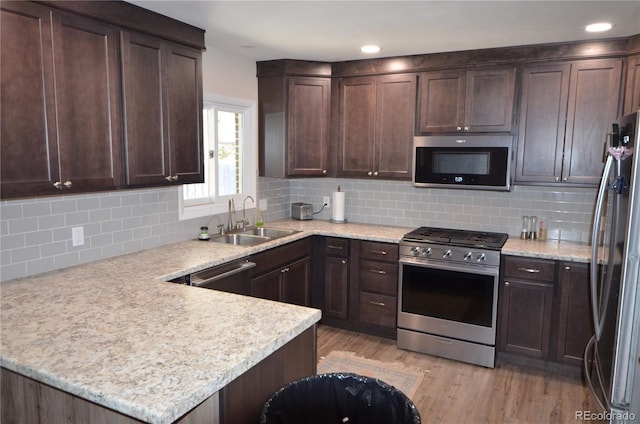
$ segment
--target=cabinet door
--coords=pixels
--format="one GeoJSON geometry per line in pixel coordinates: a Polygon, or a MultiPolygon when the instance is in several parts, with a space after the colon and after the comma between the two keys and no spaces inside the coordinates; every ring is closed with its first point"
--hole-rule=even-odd
{"type": "Polygon", "coordinates": [[[418,111],[418,133],[444,133],[461,131],[464,121],[465,93],[465,71],[450,71],[448,72],[434,72],[420,73],[419,78],[418,111]]]}
{"type": "Polygon", "coordinates": [[[349,264],[347,258],[335,257],[326,257],[325,262],[325,279],[324,283],[325,299],[323,313],[324,315],[341,319],[347,319],[348,303],[348,272],[349,264]]]}
{"type": "Polygon", "coordinates": [[[553,290],[553,285],[535,282],[528,282],[509,280],[504,282],[500,296],[501,312],[500,340],[499,345],[502,351],[524,355],[542,359],[547,359],[549,355],[553,290]]]}
{"type": "Polygon", "coordinates": [[[561,177],[564,142],[565,120],[566,115],[569,84],[570,64],[559,64],[551,66],[534,66],[526,67],[522,73],[522,93],[520,103],[520,114],[516,172],[515,178],[516,182],[554,182],[561,177]]]}
{"type": "Polygon", "coordinates": [[[375,105],[376,81],[375,77],[360,77],[356,78],[345,78],[340,81],[340,139],[338,157],[338,176],[345,177],[365,177],[373,172],[375,119],[376,109],[375,105]]]}
{"type": "Polygon", "coordinates": [[[0,157],[0,191],[3,198],[22,195],[55,192],[54,182],[59,181],[58,144],[56,131],[51,30],[50,10],[37,4],[29,2],[14,2],[2,1],[0,5],[0,116],[0,136],[2,153],[0,157]]]}
{"type": "Polygon", "coordinates": [[[624,97],[624,110],[623,114],[629,114],[640,110],[640,55],[630,56],[627,65],[626,85],[624,97]]]}
{"type": "Polygon", "coordinates": [[[167,130],[167,121],[164,117],[166,106],[164,99],[165,76],[162,43],[159,39],[125,31],[123,35],[123,82],[125,123],[126,159],[127,185],[138,185],[165,184],[170,173],[168,142],[165,137],[167,130]]]}
{"type": "Polygon", "coordinates": [[[589,265],[574,263],[562,263],[559,282],[560,286],[560,305],[557,350],[557,360],[563,362],[579,366],[581,365],[585,347],[588,341],[595,331],[593,325],[591,314],[589,292],[589,265]]]}
{"type": "Polygon", "coordinates": [[[562,180],[571,183],[596,185],[600,180],[604,163],[604,152],[607,134],[611,132],[611,124],[617,119],[619,110],[622,68],[622,59],[603,59],[578,62],[572,65],[571,72],[566,129],[562,180]]]}
{"type": "Polygon", "coordinates": [[[416,75],[390,75],[379,77],[376,92],[376,117],[374,170],[379,178],[410,180],[413,155],[413,140],[415,124],[416,81],[416,75]]]}
{"type": "Polygon", "coordinates": [[[330,136],[330,108],[331,84],[330,79],[322,78],[295,77],[289,78],[288,89],[287,162],[287,176],[323,176],[327,174],[330,136]]]}
{"type": "Polygon", "coordinates": [[[276,301],[280,301],[281,297],[280,288],[283,271],[279,269],[265,274],[259,277],[252,278],[251,283],[251,296],[276,301]]]}
{"type": "Polygon", "coordinates": [[[167,105],[168,127],[167,139],[169,144],[171,163],[171,174],[173,182],[184,183],[200,183],[204,181],[204,168],[202,118],[203,103],[202,96],[202,76],[201,51],[171,44],[167,44],[167,90],[167,105]]]}
{"type": "Polygon", "coordinates": [[[62,182],[70,184],[73,191],[115,188],[121,184],[120,92],[120,74],[118,66],[119,52],[118,48],[119,34],[116,28],[84,17],[54,12],[53,32],[57,117],[58,122],[60,174],[62,182]]]}
{"type": "Polygon", "coordinates": [[[515,85],[515,68],[506,68],[504,69],[496,69],[472,71],[467,72],[466,83],[464,131],[475,132],[507,132],[511,131],[515,85]]]}
{"type": "Polygon", "coordinates": [[[288,265],[284,270],[281,291],[281,300],[286,303],[295,304],[305,306],[310,305],[310,258],[306,257],[288,265]]]}

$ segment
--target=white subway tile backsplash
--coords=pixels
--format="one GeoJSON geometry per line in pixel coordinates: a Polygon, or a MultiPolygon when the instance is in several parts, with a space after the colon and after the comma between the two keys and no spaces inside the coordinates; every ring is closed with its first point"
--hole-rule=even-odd
{"type": "MultiPolygon", "coordinates": [[[[214,228],[219,223],[226,223],[226,214],[182,222],[178,220],[178,187],[163,188],[132,190],[58,197],[24,199],[0,202],[1,265],[0,274],[2,281],[153,247],[194,237],[201,224],[214,228]],[[71,241],[71,226],[84,226],[85,245],[73,247],[71,241]]],[[[522,215],[539,215],[549,219],[549,238],[588,242],[596,189],[566,188],[562,190],[539,187],[516,186],[509,193],[467,190],[417,189],[407,182],[377,181],[327,178],[311,179],[282,179],[258,178],[258,200],[267,199],[268,207],[264,214],[266,222],[290,217],[290,203],[302,201],[312,203],[316,212],[321,211],[323,196],[329,196],[340,186],[346,193],[346,219],[351,222],[410,227],[425,225],[505,232],[513,236],[519,236],[522,215]]],[[[315,215],[316,219],[331,219],[331,209],[325,209],[315,215]]],[[[255,210],[248,214],[254,218],[255,210]]]]}

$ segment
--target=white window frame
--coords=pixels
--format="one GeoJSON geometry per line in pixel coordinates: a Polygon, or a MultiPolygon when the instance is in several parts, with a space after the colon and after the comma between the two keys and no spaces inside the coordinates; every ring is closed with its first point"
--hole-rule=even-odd
{"type": "MultiPolygon", "coordinates": [[[[209,199],[209,203],[189,205],[184,198],[184,186],[179,187],[178,197],[179,201],[179,220],[184,220],[226,213],[228,209],[229,198],[233,198],[238,211],[242,209],[244,199],[249,195],[257,199],[258,149],[257,132],[257,105],[255,101],[205,93],[203,97],[204,106],[215,105],[236,110],[244,113],[244,144],[241,149],[243,165],[243,192],[230,196],[215,196],[209,199]]],[[[208,160],[208,146],[203,146],[204,160],[208,160]]],[[[246,207],[250,209],[258,206],[248,201],[246,207]]],[[[209,177],[205,175],[205,183],[209,177]]]]}

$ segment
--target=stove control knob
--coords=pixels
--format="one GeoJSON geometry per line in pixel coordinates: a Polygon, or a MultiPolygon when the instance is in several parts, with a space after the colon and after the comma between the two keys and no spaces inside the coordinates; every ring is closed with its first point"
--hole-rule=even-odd
{"type": "Polygon", "coordinates": [[[410,251],[414,256],[418,256],[420,252],[420,248],[416,246],[414,247],[412,247],[410,251]]]}
{"type": "Polygon", "coordinates": [[[486,260],[486,257],[484,253],[480,254],[479,253],[476,257],[477,262],[482,262],[486,260]]]}
{"type": "Polygon", "coordinates": [[[466,261],[470,259],[473,255],[473,253],[472,252],[468,252],[464,255],[463,259],[466,261]]]}
{"type": "Polygon", "coordinates": [[[432,249],[430,248],[424,248],[422,251],[422,255],[425,256],[431,256],[432,252],[432,249]]]}
{"type": "Polygon", "coordinates": [[[442,257],[442,258],[446,258],[451,256],[452,252],[451,249],[446,250],[443,254],[442,257]]]}

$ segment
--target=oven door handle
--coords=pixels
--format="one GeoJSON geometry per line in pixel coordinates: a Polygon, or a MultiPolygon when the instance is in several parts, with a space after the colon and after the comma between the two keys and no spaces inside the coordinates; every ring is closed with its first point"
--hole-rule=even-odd
{"type": "Polygon", "coordinates": [[[479,274],[494,276],[499,276],[499,267],[482,265],[469,265],[461,263],[424,262],[424,260],[411,258],[402,258],[398,261],[400,265],[410,265],[425,268],[429,268],[453,271],[462,271],[479,274]]]}

